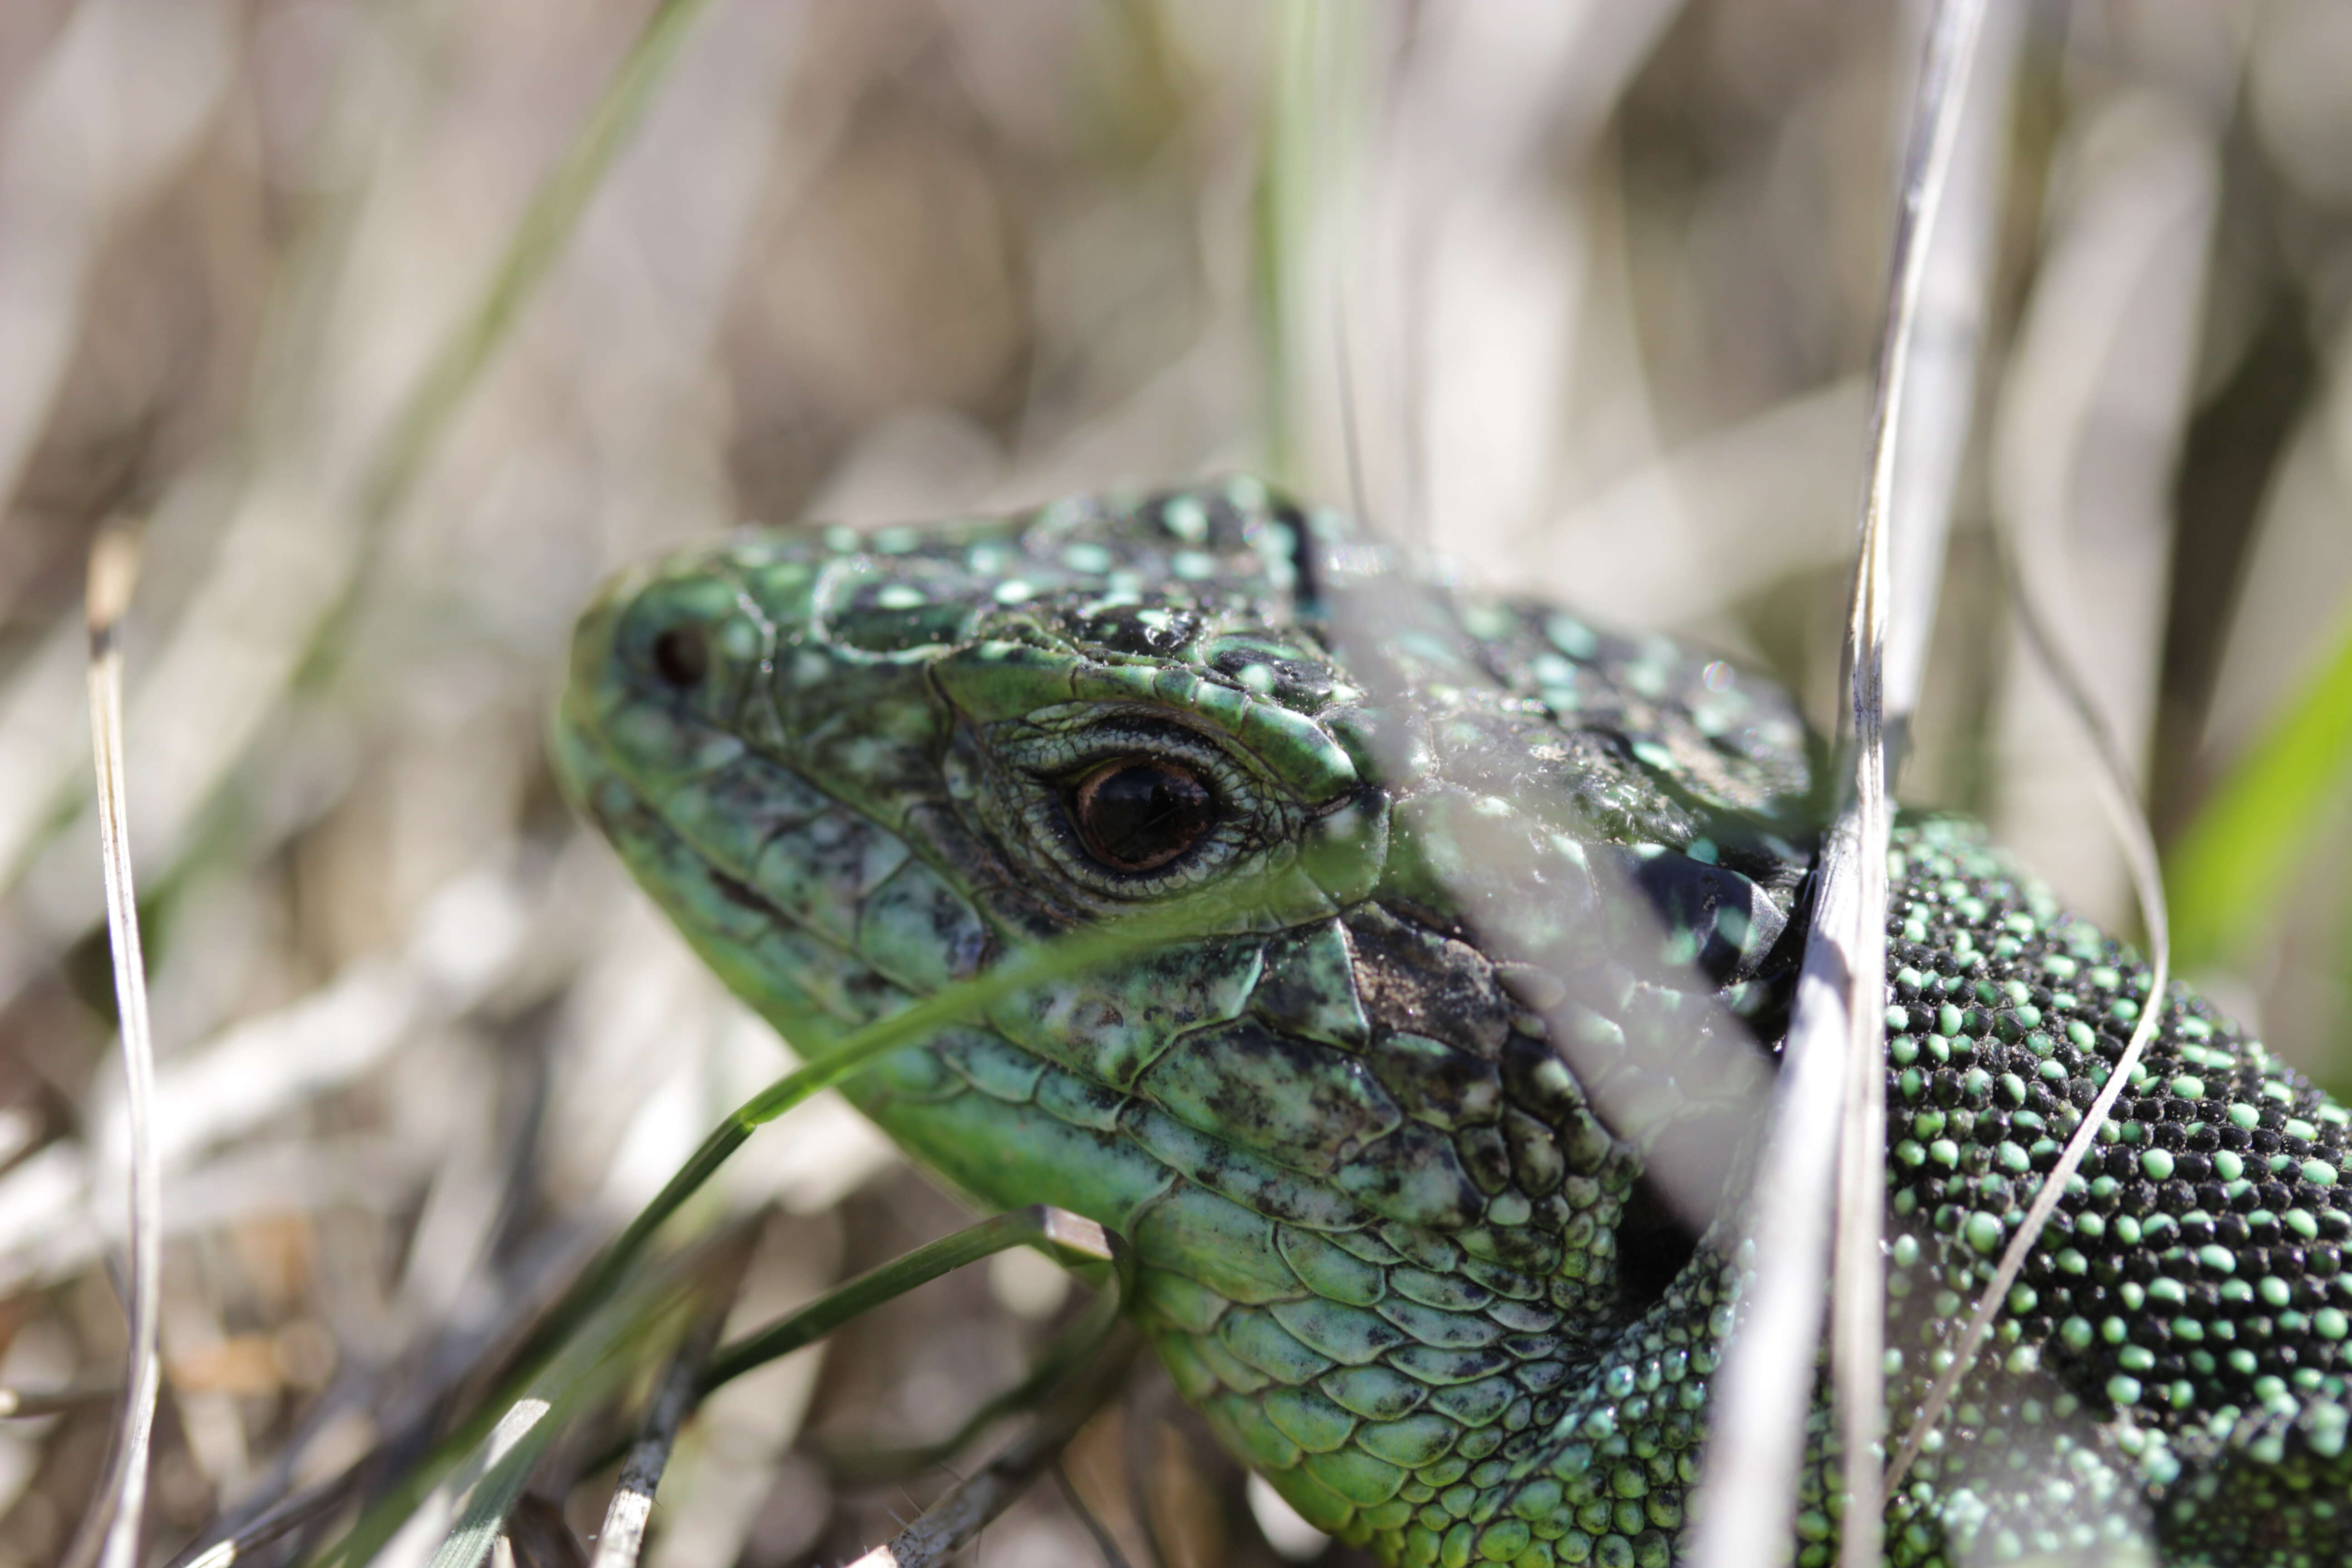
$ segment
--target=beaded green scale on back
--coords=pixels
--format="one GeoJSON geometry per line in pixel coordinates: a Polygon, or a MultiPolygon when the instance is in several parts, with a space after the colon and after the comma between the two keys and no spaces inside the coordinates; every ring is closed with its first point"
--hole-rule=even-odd
{"type": "MultiPolygon", "coordinates": [[[[1736,1203],[1708,1217],[1773,1066],[1803,937],[1817,816],[1811,739],[1779,689],[1669,639],[1618,637],[1552,607],[1476,599],[1397,572],[1376,543],[1244,481],[1161,495],[1076,500],[1023,517],[874,532],[751,531],[617,582],[581,622],[558,745],[572,794],[718,973],[785,1033],[852,1028],[985,969],[1013,946],[1148,910],[1185,910],[1191,933],[1016,998],[880,1062],[845,1091],[919,1162],[986,1205],[1058,1204],[1128,1236],[1142,1266],[1137,1314],[1185,1396],[1307,1519],[1397,1563],[1663,1564],[1675,1560],[1705,1447],[1713,1374],[1744,1279],[1736,1203]]],[[[2352,1553],[2352,1458],[2346,1456],[2346,1113],[2179,988],[2142,1064],[1931,1445],[1889,1507],[1888,1561],[2333,1564],[2352,1553]]],[[[1916,818],[1897,829],[1889,941],[1890,1424],[1918,1409],[1983,1279],[2149,1001],[2147,971],[1951,818],[1916,818]]],[[[1825,1563],[1833,1550],[1830,1421],[1816,1409],[1795,1559],[1825,1563]]]]}

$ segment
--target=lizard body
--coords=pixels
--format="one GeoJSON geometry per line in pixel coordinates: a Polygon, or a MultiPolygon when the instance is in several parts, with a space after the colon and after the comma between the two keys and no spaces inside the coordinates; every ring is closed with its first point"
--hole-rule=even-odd
{"type": "MultiPolygon", "coordinates": [[[[1119,1230],[1142,1265],[1136,1313],[1187,1399],[1312,1522],[1393,1563],[1663,1565],[1677,1555],[1741,1278],[1736,1203],[1706,1214],[1774,1060],[1801,944],[1818,812],[1815,743],[1777,688],[1664,638],[1621,638],[1552,607],[1480,599],[1391,571],[1377,544],[1244,480],[1159,495],[1076,499],[1024,517],[874,532],[751,531],[622,579],[582,619],[557,745],[569,786],[638,879],[729,984],[787,1034],[851,1029],[986,967],[1013,945],[1183,901],[1200,931],[1018,997],[863,1073],[845,1091],[921,1164],[986,1205],[1058,1204],[1119,1230]]],[[[1888,1508],[1887,1561],[2335,1564],[2352,1553],[2352,1459],[2344,1452],[2352,1134],[2345,1113],[2186,989],[2175,987],[2149,1051],[1936,1437],[1888,1508]]],[[[1911,817],[1897,829],[1889,932],[1889,1421],[1901,1431],[2032,1194],[2147,1004],[2147,971],[1954,818],[1911,817]]],[[[1795,1557],[1826,1563],[1836,1537],[1831,1421],[1815,1408],[1795,1557]]]]}

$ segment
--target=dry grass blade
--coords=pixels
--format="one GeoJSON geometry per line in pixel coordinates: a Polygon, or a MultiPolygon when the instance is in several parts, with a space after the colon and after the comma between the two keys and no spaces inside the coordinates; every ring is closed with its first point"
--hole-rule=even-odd
{"type": "Polygon", "coordinates": [[[1904,609],[1886,626],[1885,690],[1890,769],[1900,779],[1910,752],[1910,725],[1925,680],[1960,471],[1969,444],[2004,182],[2011,155],[2011,109],[2027,18],[2021,7],[1996,5],[1986,9],[1964,97],[1938,220],[1926,245],[1912,342],[1906,363],[1903,422],[1894,434],[1899,456],[1890,479],[1889,513],[1902,521],[1889,542],[1893,603],[1904,609]]]}
{"type": "Polygon", "coordinates": [[[1792,1027],[1777,1095],[1774,1122],[1759,1170],[1756,1189],[1770,1196],[1756,1206],[1751,1245],[1757,1269],[1745,1318],[1716,1384],[1715,1446],[1702,1484],[1703,1508],[1696,1512],[1694,1562],[1726,1568],[1749,1562],[1755,1541],[1786,1539],[1792,1526],[1806,1408],[1813,1389],[1828,1237],[1828,1201],[1835,1171],[1835,1124],[1845,1096],[1840,1048],[1848,1025],[1850,943],[1822,941],[1824,929],[1851,934],[1859,928],[1863,878],[1860,821],[1848,812],[1824,841],[1814,932],[1798,992],[1799,1025],[1792,1027]]]}
{"type": "MultiPolygon", "coordinates": [[[[1891,532],[1907,376],[1934,231],[1955,147],[1984,7],[1981,0],[1948,0],[1935,10],[1907,142],[1869,444],[1869,466],[1846,647],[1851,710],[1841,716],[1842,751],[1852,770],[1838,817],[1825,841],[1816,908],[1770,1134],[1762,1160],[1749,1314],[1718,1382],[1717,1436],[1693,1556],[1704,1564],[1746,1562],[1758,1540],[1786,1540],[1793,1521],[1806,1405],[1812,1390],[1830,1190],[1835,1181],[1834,1335],[1832,1360],[1843,1459],[1842,1561],[1860,1565],[1879,1561],[1883,1505],[1876,1456],[1883,1415],[1884,1295],[1880,1263],[1884,1193],[1883,1014],[1886,863],[1892,824],[1885,727],[1891,532]]],[[[1934,576],[1919,574],[1931,599],[1934,576]]]]}
{"type": "Polygon", "coordinates": [[[136,582],[139,545],[133,534],[111,531],[99,537],[89,573],[89,686],[110,941],[126,1080],[131,1170],[130,1186],[129,1349],[110,1464],[66,1563],[74,1568],[94,1558],[109,1568],[124,1568],[136,1559],[146,1479],[147,1457],[160,1377],[161,1192],[152,1124],[153,1060],[134,882],[130,861],[122,750],[122,700],[118,629],[136,582]]]}
{"type": "Polygon", "coordinates": [[[2148,936],[2150,972],[2148,996],[2126,1047],[2040,1187],[1979,1297],[1951,1355],[1887,1468],[1885,1485],[1889,1492],[1898,1486],[1948,1407],[1959,1381],[1969,1368],[2029,1257],[2124,1087],[2129,1082],[2162,1014],[2171,960],[2168,906],[2154,839],[2136,803],[2132,774],[2113,729],[2045,627],[2021,575],[2005,557],[2012,604],[2038,664],[2059,689],[2064,703],[2094,742],[2099,764],[2094,773],[2129,870],[2148,936]]]}
{"type": "Polygon", "coordinates": [[[126,1289],[129,1328],[126,1369],[109,1464],[63,1563],[68,1567],[130,1568],[138,1559],[152,1423],[159,1391],[162,1238],[160,1162],[152,1129],[154,1074],[143,956],[130,850],[122,749],[122,697],[118,630],[135,585],[140,558],[139,540],[126,530],[101,532],[92,550],[88,578],[90,712],[110,951],[125,1079],[131,1166],[126,1289]]]}
{"type": "MultiPolygon", "coordinates": [[[[1917,498],[1933,510],[1932,523],[1895,510],[1908,454],[1906,440],[1927,442],[1929,423],[1907,417],[1927,285],[1985,13],[1984,0],[1942,0],[1934,12],[1906,147],[1892,268],[1895,279],[1882,345],[1870,443],[1870,470],[1846,658],[1851,667],[1859,886],[1853,906],[1845,1016],[1845,1077],[1832,1262],[1832,1381],[1836,1393],[1844,1512],[1839,1553],[1845,1568],[1870,1568],[1881,1561],[1885,1501],[1880,1466],[1885,1425],[1885,977],[1886,875],[1894,816],[1887,718],[1916,707],[1917,670],[1908,671],[1909,689],[1888,689],[1889,627],[1898,622],[1915,637],[1933,619],[1942,554],[1916,544],[1905,602],[1893,603],[1895,536],[1918,527],[1939,544],[1950,502],[1948,476],[1942,495],[1917,498]]],[[[1964,441],[1970,400],[1946,387],[1947,400],[1932,413],[1933,447],[1948,463],[1964,441]]]]}

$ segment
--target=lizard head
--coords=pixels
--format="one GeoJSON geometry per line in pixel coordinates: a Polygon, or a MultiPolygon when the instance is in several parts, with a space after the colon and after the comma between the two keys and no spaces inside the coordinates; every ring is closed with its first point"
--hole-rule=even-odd
{"type": "Polygon", "coordinates": [[[1246,884],[1258,907],[1227,910],[1223,923],[1271,927],[1360,901],[1381,868],[1386,800],[1360,770],[1347,721],[1361,696],[1298,620],[1297,521],[1244,485],[1221,498],[1119,510],[1081,501],[1021,520],[877,531],[755,531],[619,578],[582,619],[559,730],[559,751],[573,792],[704,952],[781,1026],[864,1020],[823,982],[852,967],[899,992],[921,993],[971,971],[1007,942],[1246,884]],[[828,944],[806,964],[741,952],[733,933],[781,921],[828,944]]]}
{"type": "MultiPolygon", "coordinates": [[[[1473,599],[1391,572],[1381,546],[1244,480],[1171,494],[1074,500],[1018,519],[877,531],[754,531],[619,578],[581,620],[557,739],[566,784],[645,886],[728,984],[791,1037],[842,1032],[981,971],[1018,943],[1181,905],[1189,934],[991,1007],[985,1016],[884,1059],[847,1089],[919,1162],[992,1204],[1058,1203],[1119,1228],[1144,1263],[1142,1313],[1185,1390],[1308,1516],[1336,1529],[1357,1518],[1349,1482],[1312,1475],[1276,1391],[1312,1381],[1323,1416],[1476,1388],[1423,1434],[1435,1453],[1515,1407],[1539,1423],[1705,1320],[1721,1287],[1643,1183],[1661,1138],[1751,1092],[1793,957],[1808,765],[1802,729],[1783,699],[1666,641],[1612,638],[1555,611],[1473,599]]],[[[1412,1455],[1351,1460],[1385,1476],[1412,1455]]]]}

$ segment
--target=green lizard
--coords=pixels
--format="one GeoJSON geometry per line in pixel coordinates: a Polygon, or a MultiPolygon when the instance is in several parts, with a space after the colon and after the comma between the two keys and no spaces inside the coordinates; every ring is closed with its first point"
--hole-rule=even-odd
{"type": "MultiPolygon", "coordinates": [[[[1135,1312],[1186,1399],[1310,1521],[1395,1563],[1665,1564],[1677,1555],[1741,1279],[1737,1204],[1706,1209],[1786,1024],[1820,814],[1819,748],[1776,688],[1662,637],[1621,638],[1553,608],[1475,597],[1391,570],[1377,544],[1244,480],[1170,494],[1072,500],[1025,517],[877,531],[752,531],[623,578],[583,618],[557,743],[572,793],[723,980],[783,1031],[853,1027],[985,968],[1013,945],[1171,905],[1199,911],[1191,933],[1015,1000],[877,1064],[846,1090],[919,1163],[985,1205],[1059,1204],[1118,1229],[1142,1265],[1135,1312]]],[[[2174,989],[2148,1052],[1935,1437],[1887,1508],[1887,1561],[2336,1564],[2352,1555],[2352,1458],[2346,1454],[2347,1115],[2192,994],[2174,989]]],[[[1953,818],[1912,816],[1896,830],[1889,928],[1889,1421],[1897,1434],[1919,1405],[1981,1281],[2147,1003],[2147,971],[1953,818]]],[[[1794,1556],[1826,1563],[1836,1537],[1832,1422],[1816,1405],[1794,1556]]]]}

